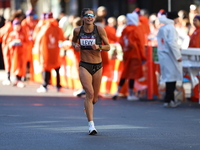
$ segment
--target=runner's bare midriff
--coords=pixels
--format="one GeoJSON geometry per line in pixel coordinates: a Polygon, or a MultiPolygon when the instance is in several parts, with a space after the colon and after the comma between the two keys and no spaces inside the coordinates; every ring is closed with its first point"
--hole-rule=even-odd
{"type": "Polygon", "coordinates": [[[80,54],[81,52],[81,61],[92,63],[98,63],[102,62],[101,56],[101,52],[97,50],[81,50],[80,54]]]}

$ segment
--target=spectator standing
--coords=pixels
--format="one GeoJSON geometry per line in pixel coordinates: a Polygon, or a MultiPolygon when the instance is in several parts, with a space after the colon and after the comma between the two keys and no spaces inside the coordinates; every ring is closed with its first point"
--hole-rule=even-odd
{"type": "Polygon", "coordinates": [[[185,11],[181,10],[178,13],[179,17],[179,21],[176,23],[175,24],[176,31],[177,31],[179,36],[178,43],[180,45],[181,49],[187,49],[189,44],[190,38],[188,34],[189,28],[189,20],[187,16],[187,13],[185,11]]]}
{"type": "Polygon", "coordinates": [[[127,21],[127,25],[123,31],[120,39],[120,43],[122,47],[123,51],[123,56],[124,68],[122,72],[121,78],[118,85],[118,89],[116,93],[112,98],[115,100],[118,96],[120,91],[126,80],[127,78],[128,80],[128,94],[127,100],[133,101],[131,100],[138,100],[139,98],[134,95],[134,83],[135,79],[139,79],[139,78],[143,77],[142,62],[146,60],[144,49],[144,44],[142,39],[141,30],[137,30],[139,29],[138,25],[139,21],[138,15],[135,13],[129,13],[126,15],[127,21]]]}
{"type": "Polygon", "coordinates": [[[97,16],[105,18],[107,22],[107,17],[106,19],[107,16],[107,12],[108,14],[107,9],[105,6],[99,6],[97,9],[97,16]]]}
{"type": "Polygon", "coordinates": [[[153,46],[157,46],[157,35],[160,25],[159,21],[156,15],[157,14],[151,14],[149,18],[150,33],[148,37],[148,41],[149,39],[151,41],[151,45],[153,46]]]}
{"type": "Polygon", "coordinates": [[[65,31],[65,26],[68,20],[68,18],[67,14],[63,11],[61,11],[57,19],[59,23],[59,27],[62,28],[63,32],[65,31]]]}
{"type": "Polygon", "coordinates": [[[116,18],[114,17],[109,17],[107,21],[108,23],[104,28],[107,34],[108,40],[109,38],[109,43],[112,44],[116,43],[117,42],[116,31],[116,24],[117,26],[116,18]]]}
{"type": "Polygon", "coordinates": [[[193,23],[196,29],[195,30],[191,36],[190,43],[189,42],[189,47],[194,48],[200,48],[200,15],[196,15],[193,20],[193,23]]]}
{"type": "Polygon", "coordinates": [[[178,16],[177,12],[171,12],[167,13],[167,18],[164,14],[163,16],[159,17],[159,21],[164,25],[160,27],[157,37],[158,43],[158,52],[159,60],[161,71],[161,81],[166,83],[166,91],[164,99],[164,107],[177,107],[179,103],[179,102],[176,101],[174,96],[174,92],[176,88],[176,82],[178,81],[182,81],[183,77],[182,68],[182,63],[181,65],[182,58],[180,48],[177,42],[178,42],[178,34],[176,30],[174,25],[178,20],[178,16]]]}
{"type": "Polygon", "coordinates": [[[10,73],[11,69],[11,54],[9,50],[8,43],[7,45],[7,40],[9,33],[13,30],[13,26],[12,23],[14,19],[19,19],[17,20],[22,21],[24,18],[24,13],[20,10],[16,10],[18,11],[14,11],[12,15],[11,16],[11,17],[5,24],[1,29],[0,27],[0,41],[2,41],[2,50],[4,62],[5,70],[7,74],[7,79],[6,79],[1,83],[4,85],[10,85],[11,83],[10,73]]]}
{"type": "Polygon", "coordinates": [[[66,23],[64,27],[66,28],[63,28],[65,39],[69,40],[70,37],[72,32],[73,32],[73,20],[77,17],[74,15],[69,15],[69,16],[66,23]]]}
{"type": "Polygon", "coordinates": [[[13,85],[18,87],[22,88],[25,86],[22,80],[22,77],[24,77],[26,73],[25,71],[26,63],[26,51],[27,41],[27,36],[24,30],[21,26],[21,24],[20,20],[16,19],[12,22],[13,26],[13,31],[10,32],[8,36],[7,41],[6,41],[9,48],[7,49],[10,51],[11,57],[11,76],[12,74],[16,77],[15,78],[13,85]]]}
{"type": "Polygon", "coordinates": [[[190,24],[189,33],[188,32],[189,36],[191,36],[195,29],[195,26],[193,24],[193,18],[197,15],[199,14],[197,5],[193,4],[191,4],[189,8],[189,20],[190,24]]]}
{"type": "Polygon", "coordinates": [[[117,41],[119,41],[119,39],[121,36],[122,32],[126,26],[126,16],[124,15],[120,15],[117,19],[117,24],[116,33],[117,41]]]}
{"type": "Polygon", "coordinates": [[[109,53],[105,51],[102,52],[101,55],[102,53],[103,70],[102,77],[103,75],[103,81],[106,82],[106,94],[109,94],[110,92],[113,75],[111,63],[110,58],[111,58],[113,53],[116,49],[117,38],[116,35],[116,23],[117,25],[116,18],[114,17],[109,17],[107,21],[108,23],[104,28],[106,32],[109,42],[110,46],[110,50],[109,53]]]}
{"type": "Polygon", "coordinates": [[[34,18],[35,12],[33,9],[30,9],[26,11],[26,18],[23,20],[21,24],[23,29],[25,30],[28,38],[28,41],[26,49],[27,68],[27,73],[33,73],[32,55],[32,50],[34,45],[33,38],[33,33],[34,29],[38,22],[38,21],[39,20],[34,18]]]}
{"type": "Polygon", "coordinates": [[[132,12],[135,13],[138,15],[139,19],[138,27],[140,28],[142,32],[144,45],[147,45],[148,43],[148,36],[150,33],[150,29],[148,17],[146,15],[142,15],[141,12],[140,8],[137,8],[132,12]]]}
{"type": "Polygon", "coordinates": [[[60,83],[60,76],[59,71],[61,63],[61,58],[60,54],[59,41],[65,41],[62,29],[58,26],[58,24],[57,20],[53,18],[53,14],[51,12],[46,14],[46,21],[45,25],[42,26],[41,30],[38,35],[39,43],[40,43],[39,56],[42,69],[43,83],[37,90],[38,94],[39,93],[47,92],[50,79],[50,73],[53,68],[56,72],[56,86],[58,91],[60,91],[61,86],[60,83]]]}
{"type": "MultiPolygon", "coordinates": [[[[195,28],[195,29],[191,36],[189,46],[191,48],[200,48],[200,15],[196,15],[193,20],[193,24],[195,28]]],[[[194,95],[190,98],[193,100],[197,99],[198,98],[199,100],[199,91],[200,81],[193,89],[193,91],[194,95]]],[[[200,76],[198,75],[195,76],[198,78],[199,82],[200,80],[200,76]]],[[[191,69],[194,70],[195,70],[195,68],[191,69]]]]}
{"type": "MultiPolygon", "coordinates": [[[[33,36],[32,37],[34,42],[37,40],[37,36],[42,27],[45,23],[46,19],[45,17],[46,13],[42,13],[40,17],[40,19],[35,27],[33,32],[33,36]]],[[[36,43],[34,43],[34,44],[35,44],[36,43]]]]}

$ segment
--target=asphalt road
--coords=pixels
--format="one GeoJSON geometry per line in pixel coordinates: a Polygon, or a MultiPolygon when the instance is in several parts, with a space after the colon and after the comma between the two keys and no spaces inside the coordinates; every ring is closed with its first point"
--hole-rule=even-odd
{"type": "Polygon", "coordinates": [[[73,97],[73,90],[64,88],[62,93],[57,93],[54,87],[50,87],[49,93],[41,94],[36,93],[36,89],[40,85],[35,83],[29,82],[24,89],[10,86],[4,86],[0,83],[0,150],[200,150],[200,104],[188,101],[184,102],[177,108],[164,108],[161,101],[156,100],[154,101],[143,100],[131,102],[121,98],[116,101],[106,98],[101,97],[95,105],[94,119],[98,134],[94,136],[88,135],[88,127],[86,118],[83,112],[83,103],[84,97],[81,98],[73,97]]]}

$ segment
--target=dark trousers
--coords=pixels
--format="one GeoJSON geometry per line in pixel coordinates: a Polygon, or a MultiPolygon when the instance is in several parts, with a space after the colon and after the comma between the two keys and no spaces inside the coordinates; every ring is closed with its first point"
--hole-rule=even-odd
{"type": "MultiPolygon", "coordinates": [[[[134,79],[129,79],[128,84],[129,89],[133,89],[134,85],[134,79]]],[[[127,79],[122,78],[121,80],[120,78],[119,86],[121,86],[121,88],[124,84],[126,80],[127,79]]]]}
{"type": "Polygon", "coordinates": [[[4,63],[3,58],[2,45],[1,47],[2,44],[0,42],[0,69],[4,69],[4,63]]]}
{"type": "Polygon", "coordinates": [[[166,82],[166,88],[165,92],[166,90],[164,101],[168,103],[172,100],[174,101],[174,92],[176,88],[176,81],[174,82],[166,82]]]}
{"type": "MultiPolygon", "coordinates": [[[[42,84],[46,89],[49,84],[49,80],[50,82],[51,75],[50,71],[44,71],[42,72],[43,80],[43,84],[42,84]]],[[[61,87],[60,82],[60,76],[59,71],[60,67],[56,69],[55,68],[56,74],[56,84],[57,88],[60,88],[61,87]]]]}

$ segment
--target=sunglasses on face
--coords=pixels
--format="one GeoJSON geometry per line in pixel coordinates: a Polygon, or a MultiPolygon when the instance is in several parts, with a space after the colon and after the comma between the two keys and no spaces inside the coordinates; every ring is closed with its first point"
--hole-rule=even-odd
{"type": "Polygon", "coordinates": [[[95,15],[93,14],[84,14],[83,18],[84,17],[95,17],[95,15]]]}

